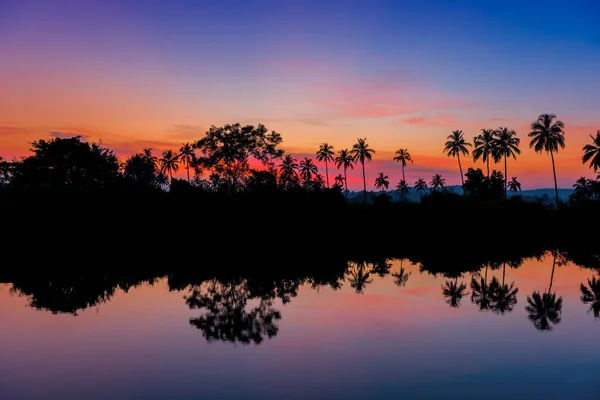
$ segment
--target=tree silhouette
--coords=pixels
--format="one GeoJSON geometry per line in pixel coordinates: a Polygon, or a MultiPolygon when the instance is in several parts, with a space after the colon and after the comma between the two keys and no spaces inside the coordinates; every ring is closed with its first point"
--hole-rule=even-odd
{"type": "Polygon", "coordinates": [[[464,178],[460,158],[461,154],[465,156],[469,154],[469,149],[472,145],[464,140],[464,134],[462,130],[454,130],[452,134],[448,136],[445,144],[444,151],[449,156],[456,157],[458,161],[459,169],[461,177],[461,181],[464,186],[464,178]]]}
{"type": "Polygon", "coordinates": [[[421,178],[419,178],[415,183],[415,188],[417,192],[422,193],[427,191],[428,186],[425,180],[421,178]]]}
{"type": "Polygon", "coordinates": [[[134,154],[126,159],[122,166],[124,176],[128,179],[151,186],[155,184],[157,180],[157,175],[158,171],[156,165],[156,157],[152,156],[151,149],[144,149],[148,151],[146,152],[134,154]]]}
{"type": "Polygon", "coordinates": [[[396,156],[392,159],[395,161],[401,163],[402,171],[402,180],[405,181],[405,176],[404,169],[408,162],[413,163],[413,161],[410,154],[407,149],[400,149],[395,152],[396,156]]]}
{"type": "Polygon", "coordinates": [[[556,265],[564,265],[566,262],[564,256],[557,251],[553,251],[553,264],[549,287],[546,293],[541,294],[536,290],[532,295],[527,297],[528,306],[526,306],[526,311],[528,312],[530,320],[538,330],[549,331],[553,329],[553,325],[559,324],[561,320],[562,304],[562,297],[556,298],[556,293],[551,293],[553,282],[555,269],[556,265]]]}
{"type": "Polygon", "coordinates": [[[328,162],[334,162],[334,157],[333,146],[326,143],[322,143],[319,149],[316,153],[316,157],[318,161],[325,162],[326,170],[326,179],[327,187],[329,188],[328,164],[328,162]]]}
{"type": "Polygon", "coordinates": [[[313,179],[313,175],[316,175],[318,172],[318,167],[313,163],[312,159],[305,158],[300,162],[299,167],[300,175],[305,183],[309,182],[313,179]]]}
{"type": "Polygon", "coordinates": [[[381,171],[375,180],[375,184],[374,184],[377,189],[383,190],[387,190],[389,187],[389,180],[387,175],[386,175],[382,172],[381,171]]]}
{"type": "Polygon", "coordinates": [[[399,272],[397,273],[392,273],[392,277],[394,277],[394,284],[399,287],[403,287],[406,286],[408,280],[411,273],[412,272],[407,272],[404,268],[402,264],[403,260],[400,260],[400,265],[399,272]]]}
{"type": "Polygon", "coordinates": [[[284,186],[288,187],[296,181],[298,173],[299,167],[296,159],[291,156],[293,155],[287,154],[283,159],[279,167],[280,174],[280,178],[284,186]]]}
{"type": "MultiPolygon", "coordinates": [[[[516,131],[501,126],[498,130],[494,131],[494,137],[496,142],[495,147],[495,161],[499,161],[500,158],[504,158],[504,176],[508,178],[507,171],[507,158],[511,157],[516,160],[516,156],[522,152],[519,148],[520,140],[516,135],[516,131]]],[[[507,185],[505,180],[505,198],[507,195],[507,185]]]]}
{"type": "Polygon", "coordinates": [[[469,293],[464,291],[468,288],[462,281],[459,285],[458,283],[458,276],[456,276],[454,281],[447,280],[443,286],[442,284],[443,295],[446,299],[446,303],[452,307],[456,308],[460,307],[462,298],[469,293]]]}
{"type": "Polygon", "coordinates": [[[334,187],[338,188],[341,190],[342,190],[344,186],[345,180],[344,176],[340,174],[339,174],[335,177],[334,182],[334,187]]]}
{"type": "Polygon", "coordinates": [[[555,188],[556,200],[557,208],[559,205],[559,199],[557,182],[554,155],[560,149],[565,149],[565,140],[564,123],[557,119],[556,115],[552,114],[541,114],[536,121],[531,124],[531,131],[528,135],[531,139],[529,147],[533,149],[538,153],[546,152],[550,154],[552,165],[555,188]]]}
{"type": "Polygon", "coordinates": [[[365,138],[359,138],[352,148],[351,153],[355,162],[360,162],[362,166],[363,177],[364,189],[364,202],[367,202],[366,178],[365,171],[365,161],[372,161],[372,155],[375,154],[375,150],[371,149],[368,144],[365,138]]]}
{"type": "Polygon", "coordinates": [[[521,190],[521,185],[519,181],[518,181],[516,177],[512,177],[512,179],[509,183],[508,181],[508,189],[512,192],[522,191],[521,190]]]}
{"type": "Polygon", "coordinates": [[[595,137],[591,135],[590,136],[592,140],[592,144],[586,144],[583,148],[583,153],[582,160],[583,164],[588,162],[590,163],[589,167],[593,169],[595,174],[600,168],[600,130],[598,130],[595,137]]]}
{"type": "Polygon", "coordinates": [[[590,278],[592,279],[588,279],[588,284],[587,286],[582,283],[580,286],[581,296],[581,301],[585,304],[591,304],[590,309],[593,313],[595,318],[600,318],[600,280],[595,277],[590,278]]]}
{"type": "Polygon", "coordinates": [[[179,153],[179,158],[184,165],[186,169],[187,173],[187,178],[188,184],[190,181],[190,174],[189,172],[191,164],[195,161],[195,153],[193,148],[190,143],[186,143],[181,146],[179,153]]]}
{"type": "Polygon", "coordinates": [[[169,176],[172,181],[172,176],[173,172],[177,172],[179,168],[178,162],[179,158],[179,155],[174,153],[172,150],[165,150],[162,154],[162,156],[159,161],[161,167],[160,172],[170,175],[169,176]]]}
{"type": "Polygon", "coordinates": [[[492,311],[498,314],[503,314],[507,312],[512,312],[514,307],[517,303],[517,299],[518,289],[514,287],[514,282],[509,285],[505,283],[506,268],[506,264],[504,261],[503,266],[502,282],[500,285],[495,278],[492,280],[496,280],[495,286],[495,290],[492,297],[493,300],[492,305],[492,311]]]}
{"type": "Polygon", "coordinates": [[[347,271],[348,279],[350,285],[358,295],[364,293],[364,288],[374,280],[370,279],[370,272],[366,261],[362,260],[354,262],[349,262],[347,271]]]}
{"type": "Polygon", "coordinates": [[[490,129],[481,129],[481,134],[475,137],[474,138],[474,148],[472,153],[473,155],[474,161],[478,161],[480,158],[486,163],[487,167],[487,177],[490,178],[490,159],[496,158],[496,141],[494,135],[494,131],[490,129]]]}
{"type": "Polygon", "coordinates": [[[401,180],[398,184],[396,188],[396,193],[402,196],[403,200],[406,202],[410,190],[406,182],[407,181],[401,180]]]}
{"type": "Polygon", "coordinates": [[[353,169],[354,163],[355,162],[352,153],[347,149],[343,149],[338,152],[336,159],[335,157],[335,162],[338,169],[343,168],[344,175],[345,193],[345,198],[347,202],[348,195],[347,174],[347,169],[353,169]]]}
{"type": "Polygon", "coordinates": [[[493,279],[489,284],[487,278],[489,263],[485,263],[485,275],[478,280],[474,277],[472,277],[471,284],[471,301],[478,306],[480,311],[484,311],[489,310],[492,306],[493,299],[497,289],[498,285],[498,281],[493,279]]]}
{"type": "Polygon", "coordinates": [[[445,187],[446,183],[444,178],[439,174],[435,174],[432,178],[430,185],[431,186],[433,190],[437,190],[438,188],[442,189],[445,187]]]}

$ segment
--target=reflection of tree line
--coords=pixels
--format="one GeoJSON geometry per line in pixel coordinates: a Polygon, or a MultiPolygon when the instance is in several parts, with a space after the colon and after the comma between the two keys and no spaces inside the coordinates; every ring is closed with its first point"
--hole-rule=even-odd
{"type": "MultiPolygon", "coordinates": [[[[375,276],[384,277],[390,275],[398,287],[406,286],[410,276],[402,258],[395,269],[388,259],[382,258],[373,261],[363,259],[338,263],[332,268],[311,268],[311,275],[301,275],[292,271],[288,273],[248,273],[246,278],[236,274],[216,276],[206,272],[197,275],[181,272],[170,274],[148,274],[139,277],[94,275],[78,278],[48,275],[44,278],[21,277],[12,279],[13,287],[12,291],[28,297],[30,307],[49,310],[54,313],[73,313],[109,301],[118,289],[125,291],[142,284],[152,284],[161,277],[166,277],[170,290],[185,292],[184,301],[191,309],[200,311],[198,315],[190,319],[190,324],[200,330],[207,341],[221,341],[246,344],[251,343],[257,344],[277,334],[278,330],[277,321],[283,318],[275,303],[287,304],[296,296],[301,285],[307,285],[315,289],[326,286],[335,290],[341,288],[346,281],[356,293],[363,293],[375,276]]],[[[513,282],[508,283],[506,267],[517,268],[523,263],[522,258],[500,262],[486,262],[480,269],[464,271],[457,270],[441,272],[438,265],[428,265],[416,260],[409,260],[419,267],[419,271],[443,276],[448,279],[442,287],[442,295],[451,307],[460,307],[464,297],[470,295],[471,302],[481,310],[502,314],[512,312],[517,302],[518,289],[513,282]],[[501,280],[496,277],[488,278],[488,271],[501,269],[502,274],[501,280]],[[471,281],[469,287],[461,278],[466,274],[471,273],[471,281]]],[[[552,291],[555,268],[567,264],[567,254],[557,251],[551,251],[553,262],[549,288],[543,292],[536,291],[527,297],[526,309],[533,324],[538,330],[549,330],[561,320],[562,298],[552,291]]],[[[581,302],[588,304],[595,317],[600,319],[600,279],[593,277],[581,285],[581,302]]]]}

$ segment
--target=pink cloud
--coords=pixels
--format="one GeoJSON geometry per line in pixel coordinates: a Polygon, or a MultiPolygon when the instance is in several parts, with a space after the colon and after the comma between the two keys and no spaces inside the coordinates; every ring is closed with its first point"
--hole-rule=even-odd
{"type": "Polygon", "coordinates": [[[442,127],[451,129],[452,128],[456,129],[461,126],[464,127],[467,125],[472,125],[472,123],[462,120],[460,120],[456,114],[436,114],[438,115],[424,116],[419,116],[404,118],[399,120],[399,122],[418,126],[423,127],[442,127]]]}

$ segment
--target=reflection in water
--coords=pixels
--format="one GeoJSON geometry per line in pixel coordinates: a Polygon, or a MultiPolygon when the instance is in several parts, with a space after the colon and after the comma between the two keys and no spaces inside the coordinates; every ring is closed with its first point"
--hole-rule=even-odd
{"type": "Polygon", "coordinates": [[[448,280],[442,287],[443,295],[446,299],[446,303],[452,307],[456,308],[460,307],[462,298],[469,294],[464,291],[468,288],[464,282],[458,283],[458,279],[462,274],[456,276],[454,281],[448,280]]]}
{"type": "Polygon", "coordinates": [[[580,287],[581,295],[581,301],[585,304],[590,304],[590,308],[588,312],[593,312],[595,318],[600,318],[600,280],[595,277],[590,278],[592,279],[588,279],[588,284],[587,286],[582,283],[580,287]]]}
{"type": "Polygon", "coordinates": [[[503,263],[502,283],[500,285],[495,277],[491,285],[491,286],[495,287],[495,291],[493,295],[492,308],[493,312],[500,314],[504,314],[508,312],[512,312],[517,302],[517,298],[518,288],[514,288],[514,282],[509,285],[505,283],[506,271],[506,263],[503,263]]]}
{"type": "Polygon", "coordinates": [[[391,274],[394,279],[394,284],[399,287],[405,287],[408,281],[411,272],[407,272],[403,266],[403,261],[405,260],[400,260],[400,265],[399,272],[395,272],[391,274]]]}
{"type": "Polygon", "coordinates": [[[556,298],[556,293],[551,293],[554,277],[555,267],[558,265],[567,265],[567,260],[557,251],[553,251],[553,261],[552,270],[549,287],[547,293],[541,294],[537,291],[533,292],[532,295],[527,297],[528,306],[526,306],[526,311],[528,312],[530,320],[538,330],[545,331],[549,331],[553,330],[553,325],[557,325],[561,321],[562,305],[562,297],[556,298]]]}
{"type": "Polygon", "coordinates": [[[478,280],[474,277],[472,277],[471,284],[471,291],[472,289],[471,300],[472,302],[477,305],[480,311],[486,311],[490,309],[492,305],[493,298],[496,291],[497,284],[497,280],[492,279],[492,282],[488,283],[488,273],[489,263],[486,263],[485,268],[485,275],[478,280]]]}
{"type": "Polygon", "coordinates": [[[363,260],[359,261],[351,262],[350,261],[347,273],[350,286],[354,289],[356,293],[362,294],[364,290],[367,285],[373,282],[373,279],[370,279],[370,275],[371,271],[367,262],[363,260]]]}

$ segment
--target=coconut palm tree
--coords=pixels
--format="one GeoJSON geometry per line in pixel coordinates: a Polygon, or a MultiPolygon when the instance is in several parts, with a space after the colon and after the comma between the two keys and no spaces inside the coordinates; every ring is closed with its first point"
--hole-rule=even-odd
{"type": "Polygon", "coordinates": [[[446,185],[445,180],[440,174],[435,174],[432,178],[430,185],[431,186],[433,190],[437,190],[439,188],[443,189],[445,186],[446,185]]]}
{"type": "Polygon", "coordinates": [[[597,130],[596,137],[590,136],[592,140],[592,144],[586,144],[583,148],[584,153],[582,157],[582,161],[584,164],[588,162],[590,163],[589,167],[593,169],[595,174],[600,168],[600,130],[597,130]]]}
{"type": "Polygon", "coordinates": [[[370,279],[370,271],[365,261],[358,261],[356,262],[350,262],[350,263],[347,273],[349,275],[348,280],[350,282],[350,286],[354,289],[356,293],[361,294],[364,292],[365,287],[374,281],[370,279]]]}
{"type": "Polygon", "coordinates": [[[554,155],[560,149],[565,149],[565,140],[564,123],[557,119],[556,115],[552,114],[541,114],[536,121],[531,124],[531,131],[528,135],[531,139],[529,147],[533,149],[538,153],[546,152],[550,154],[552,165],[555,186],[556,202],[557,208],[559,205],[559,199],[557,182],[554,155]]]}
{"type": "Polygon", "coordinates": [[[382,172],[380,172],[378,176],[375,180],[375,184],[374,184],[377,189],[383,190],[387,190],[389,187],[389,179],[387,175],[386,175],[382,172]]]}
{"type": "Polygon", "coordinates": [[[354,159],[352,153],[347,149],[343,149],[338,152],[336,159],[335,157],[335,162],[338,169],[343,168],[344,174],[345,194],[346,202],[348,197],[347,174],[347,169],[353,169],[354,163],[354,159]]]}
{"type": "Polygon", "coordinates": [[[595,318],[600,318],[600,278],[593,277],[590,279],[588,279],[588,284],[587,286],[582,283],[580,286],[580,290],[582,295],[580,300],[585,304],[591,304],[590,309],[593,313],[595,318]]]}
{"type": "Polygon", "coordinates": [[[306,157],[299,163],[299,171],[301,176],[305,183],[311,181],[314,175],[318,174],[318,167],[313,163],[312,159],[306,158],[306,157]]]}
{"type": "Polygon", "coordinates": [[[345,179],[343,175],[339,174],[335,177],[334,182],[334,187],[338,188],[341,190],[344,186],[345,179]]]}
{"type": "Polygon", "coordinates": [[[474,148],[472,153],[473,155],[474,161],[478,161],[480,158],[486,163],[487,167],[487,177],[490,178],[490,159],[497,157],[496,148],[496,141],[494,135],[494,131],[490,129],[481,129],[481,134],[475,137],[474,138],[474,148]]]}
{"type": "Polygon", "coordinates": [[[477,305],[480,311],[485,311],[491,309],[494,294],[498,285],[497,280],[492,279],[492,281],[488,283],[487,278],[488,273],[489,263],[486,263],[485,269],[485,273],[483,277],[478,273],[480,279],[478,281],[473,275],[471,282],[471,302],[477,305]]]}
{"type": "Polygon", "coordinates": [[[442,286],[443,296],[446,297],[446,303],[452,307],[456,308],[460,307],[461,300],[465,295],[469,294],[464,292],[468,287],[462,282],[458,285],[458,276],[456,276],[454,281],[449,280],[444,283],[446,284],[442,286]]]}
{"type": "Polygon", "coordinates": [[[396,193],[403,197],[403,199],[406,203],[408,195],[410,191],[408,186],[405,180],[401,180],[396,187],[396,193]]]}
{"type": "Polygon", "coordinates": [[[279,170],[282,181],[287,185],[295,180],[298,174],[299,166],[296,159],[292,155],[288,154],[282,159],[282,161],[279,166],[279,170]]]}
{"type": "Polygon", "coordinates": [[[174,153],[172,150],[166,150],[162,153],[162,157],[159,161],[161,167],[160,171],[164,173],[169,174],[170,179],[172,180],[172,176],[173,172],[177,172],[179,168],[179,155],[174,153]]]}
{"type": "Polygon", "coordinates": [[[179,158],[186,168],[187,172],[187,176],[188,184],[190,181],[190,175],[189,171],[190,169],[190,165],[195,158],[195,153],[193,148],[190,143],[183,144],[179,151],[179,158]]]}
{"type": "Polygon", "coordinates": [[[154,164],[156,164],[158,161],[157,157],[152,154],[152,149],[150,148],[146,148],[142,150],[142,155],[143,155],[145,159],[154,164]]]}
{"type": "Polygon", "coordinates": [[[328,165],[328,163],[334,161],[334,157],[333,146],[326,143],[322,143],[319,149],[316,153],[316,157],[318,161],[325,162],[326,170],[326,178],[327,188],[329,188],[328,165]]]}
{"type": "Polygon", "coordinates": [[[371,149],[368,144],[365,138],[359,138],[352,148],[351,153],[355,162],[360,162],[362,166],[363,177],[364,189],[364,201],[366,204],[367,198],[366,182],[365,169],[365,161],[371,161],[374,153],[375,155],[375,150],[371,149]]]}
{"type": "Polygon", "coordinates": [[[469,151],[468,147],[473,146],[464,139],[464,134],[462,130],[455,130],[447,138],[444,149],[444,152],[447,153],[448,157],[452,156],[457,158],[460,172],[462,185],[464,186],[464,177],[460,160],[460,155],[469,155],[469,151]]]}
{"type": "Polygon", "coordinates": [[[496,278],[492,279],[497,281],[494,284],[496,287],[492,297],[493,300],[492,305],[492,311],[498,314],[503,314],[507,312],[513,312],[513,307],[517,304],[517,300],[518,288],[514,288],[514,282],[509,285],[505,283],[506,267],[506,263],[503,263],[502,283],[500,285],[496,278]]]}
{"type": "Polygon", "coordinates": [[[403,264],[403,260],[401,258],[400,263],[400,268],[398,273],[393,273],[391,274],[394,279],[394,284],[397,286],[402,287],[406,286],[406,284],[411,273],[412,272],[407,272],[403,267],[402,262],[403,264]]]}
{"type": "Polygon", "coordinates": [[[407,149],[400,149],[395,152],[396,156],[392,159],[395,161],[401,163],[402,171],[402,180],[405,181],[405,176],[404,169],[408,162],[409,163],[413,163],[413,161],[410,154],[407,149]]]}
{"type": "Polygon", "coordinates": [[[584,177],[580,177],[573,186],[574,188],[574,194],[575,194],[582,197],[591,197],[591,196],[593,192],[594,181],[593,181],[584,177]]]}
{"type": "Polygon", "coordinates": [[[421,178],[420,178],[415,182],[415,186],[414,186],[417,192],[421,193],[426,191],[428,187],[428,186],[425,180],[421,178]]]}
{"type": "Polygon", "coordinates": [[[561,320],[562,304],[562,297],[556,298],[556,293],[551,292],[553,283],[554,273],[556,265],[562,265],[565,261],[561,254],[557,251],[553,251],[553,264],[549,287],[547,292],[542,294],[538,291],[534,291],[532,295],[527,297],[528,306],[526,306],[526,310],[529,314],[529,318],[538,330],[552,330],[554,325],[558,324],[561,320]]]}
{"type": "Polygon", "coordinates": [[[521,190],[521,185],[519,181],[518,181],[516,177],[512,177],[512,179],[508,184],[508,189],[512,192],[522,191],[521,190]]]}
{"type": "MultiPolygon", "coordinates": [[[[495,161],[499,161],[502,158],[504,158],[504,176],[507,177],[507,158],[511,157],[516,160],[516,156],[522,152],[519,148],[520,140],[516,135],[516,131],[505,127],[501,127],[493,133],[495,140],[495,161]]],[[[507,179],[505,179],[505,199],[507,194],[507,179]]]]}

